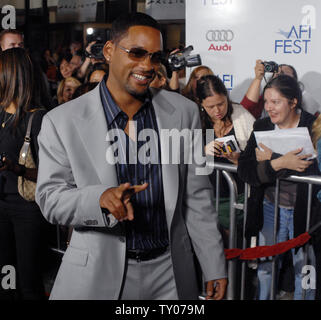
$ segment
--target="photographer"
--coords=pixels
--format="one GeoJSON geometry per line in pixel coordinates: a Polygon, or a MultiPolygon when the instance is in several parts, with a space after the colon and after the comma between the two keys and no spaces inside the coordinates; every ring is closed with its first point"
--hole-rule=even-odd
{"type": "Polygon", "coordinates": [[[175,91],[182,94],[186,97],[196,102],[196,82],[204,75],[213,74],[212,70],[206,66],[201,66],[202,65],[200,54],[190,55],[193,50],[193,46],[189,46],[187,47],[173,50],[169,55],[167,63],[169,68],[172,72],[171,78],[169,81],[169,86],[170,90],[175,91]],[[200,66],[193,70],[186,86],[183,84],[182,80],[185,80],[185,71],[186,67],[194,67],[196,66],[200,66]]]}
{"type": "Polygon", "coordinates": [[[40,211],[35,201],[28,201],[23,198],[18,191],[18,177],[22,177],[27,180],[36,182],[37,178],[37,168],[32,169],[18,163],[20,151],[23,146],[30,116],[34,115],[31,127],[30,139],[30,149],[35,165],[38,161],[38,147],[37,138],[45,110],[35,110],[36,106],[32,104],[34,91],[34,70],[31,60],[24,49],[18,48],[13,48],[0,53],[0,98],[1,102],[0,113],[0,149],[1,153],[0,174],[0,269],[7,264],[15,267],[17,274],[17,290],[5,290],[0,288],[0,299],[13,299],[17,297],[23,299],[41,299],[45,298],[41,274],[41,268],[43,261],[43,249],[46,244],[47,224],[40,211]]]}
{"type": "Polygon", "coordinates": [[[88,75],[93,71],[95,63],[96,64],[106,63],[106,62],[102,54],[102,52],[92,52],[92,48],[95,48],[95,44],[97,48],[97,44],[98,45],[97,41],[93,41],[88,44],[86,48],[85,55],[86,57],[84,62],[81,66],[78,71],[77,76],[79,79],[83,79],[85,83],[86,82],[88,81],[88,75]]]}
{"type": "MultiPolygon", "coordinates": [[[[255,77],[247,91],[241,103],[256,119],[266,117],[267,115],[266,113],[262,114],[264,111],[264,105],[263,96],[260,94],[262,81],[265,76],[266,68],[262,60],[257,60],[255,67],[255,77]]],[[[298,80],[298,76],[296,71],[294,67],[290,65],[284,64],[277,65],[276,63],[270,62],[270,64],[267,69],[278,68],[273,73],[272,78],[274,78],[281,74],[284,74],[292,77],[296,80],[298,80]]],[[[315,101],[311,95],[303,89],[302,92],[303,99],[302,104],[302,108],[306,111],[312,114],[316,114],[320,113],[320,105],[315,101]]],[[[299,85],[303,86],[302,84],[299,85]]]]}

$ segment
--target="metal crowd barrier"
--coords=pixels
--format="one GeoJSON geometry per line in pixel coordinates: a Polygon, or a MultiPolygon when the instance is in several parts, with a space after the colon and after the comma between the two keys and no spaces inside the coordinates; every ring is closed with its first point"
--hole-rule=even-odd
{"type": "MultiPolygon", "coordinates": [[[[229,238],[229,249],[236,248],[236,241],[237,237],[236,226],[236,219],[235,210],[238,209],[243,210],[244,215],[243,222],[242,249],[246,249],[247,242],[245,236],[245,230],[247,215],[247,206],[249,191],[249,185],[245,182],[244,195],[244,203],[236,203],[237,195],[238,195],[236,183],[231,173],[237,173],[237,165],[214,162],[214,168],[217,172],[216,179],[216,207],[217,213],[219,206],[219,178],[221,171],[228,184],[230,196],[230,215],[229,238]]],[[[311,218],[312,194],[312,185],[321,185],[321,176],[305,176],[305,177],[293,175],[281,180],[285,180],[300,183],[308,183],[308,197],[307,210],[306,231],[309,231],[311,218]]],[[[234,259],[228,260],[228,279],[227,300],[235,300],[236,274],[236,265],[237,261],[234,259]]],[[[273,245],[277,243],[278,215],[279,191],[279,185],[280,179],[276,180],[274,223],[273,245]]],[[[272,271],[271,292],[270,299],[275,301],[276,293],[276,286],[277,266],[276,255],[272,259],[272,271]]],[[[247,261],[243,260],[242,262],[241,275],[241,282],[240,299],[245,301],[245,291],[246,267],[247,261]]],[[[309,242],[303,246],[304,254],[304,265],[307,265],[308,256],[309,242]]],[[[303,289],[302,299],[305,299],[305,289],[303,289]]]]}
{"type": "MultiPolygon", "coordinates": [[[[235,209],[243,210],[244,215],[243,222],[242,249],[246,249],[247,242],[245,236],[245,230],[247,214],[247,205],[250,186],[245,182],[244,193],[244,203],[237,203],[236,201],[238,194],[236,183],[231,173],[237,173],[237,165],[214,162],[214,168],[217,172],[216,179],[216,211],[218,212],[219,208],[220,180],[220,174],[222,173],[228,184],[230,197],[230,214],[229,237],[229,249],[236,248],[237,233],[235,209]]],[[[308,231],[310,227],[312,196],[312,184],[321,185],[321,176],[308,176],[304,177],[294,175],[282,180],[292,181],[299,183],[308,183],[308,199],[307,212],[306,231],[308,231]]],[[[228,261],[228,285],[226,299],[229,300],[235,300],[236,276],[236,272],[237,262],[235,258],[228,261]]],[[[273,244],[277,244],[277,229],[279,193],[279,179],[276,180],[276,181],[274,226],[274,240],[273,244]]],[[[245,300],[246,276],[246,267],[247,261],[243,260],[241,263],[241,275],[240,296],[240,300],[245,300]]],[[[276,292],[275,281],[277,273],[276,257],[274,256],[272,260],[271,300],[275,300],[276,292]]],[[[54,251],[60,254],[64,254],[64,251],[61,246],[61,235],[60,226],[57,225],[57,248],[50,248],[54,251]]],[[[309,242],[304,247],[304,265],[307,265],[309,242]]],[[[206,290],[203,283],[202,294],[199,299],[204,299],[206,295],[206,290]]],[[[305,290],[303,290],[303,300],[305,296],[305,290]]]]}

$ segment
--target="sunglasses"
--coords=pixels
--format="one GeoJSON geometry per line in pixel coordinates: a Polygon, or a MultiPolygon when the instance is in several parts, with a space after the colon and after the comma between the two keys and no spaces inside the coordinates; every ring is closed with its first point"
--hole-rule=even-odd
{"type": "Polygon", "coordinates": [[[159,51],[151,53],[150,53],[146,50],[141,48],[137,48],[127,49],[119,45],[118,46],[118,47],[126,52],[131,59],[142,60],[143,60],[148,56],[149,56],[151,61],[154,64],[158,64],[165,60],[165,55],[163,51],[159,51]]]}

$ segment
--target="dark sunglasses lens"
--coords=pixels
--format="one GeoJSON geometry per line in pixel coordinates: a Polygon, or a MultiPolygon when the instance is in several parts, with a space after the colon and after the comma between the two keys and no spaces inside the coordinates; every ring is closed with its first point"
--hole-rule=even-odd
{"type": "Polygon", "coordinates": [[[133,58],[142,58],[147,57],[145,56],[149,53],[146,50],[137,48],[134,48],[129,51],[129,56],[133,58]]]}
{"type": "Polygon", "coordinates": [[[164,57],[163,52],[159,51],[160,52],[156,52],[151,55],[151,62],[154,63],[161,63],[163,61],[164,57]]]}

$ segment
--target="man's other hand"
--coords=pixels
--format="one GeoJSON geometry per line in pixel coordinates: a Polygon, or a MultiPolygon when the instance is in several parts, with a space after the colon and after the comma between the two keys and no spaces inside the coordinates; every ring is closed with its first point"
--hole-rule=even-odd
{"type": "Polygon", "coordinates": [[[221,279],[213,280],[212,280],[207,283],[207,287],[206,292],[207,293],[206,300],[219,300],[223,299],[226,291],[227,286],[227,282],[228,283],[226,278],[221,279]]]}

